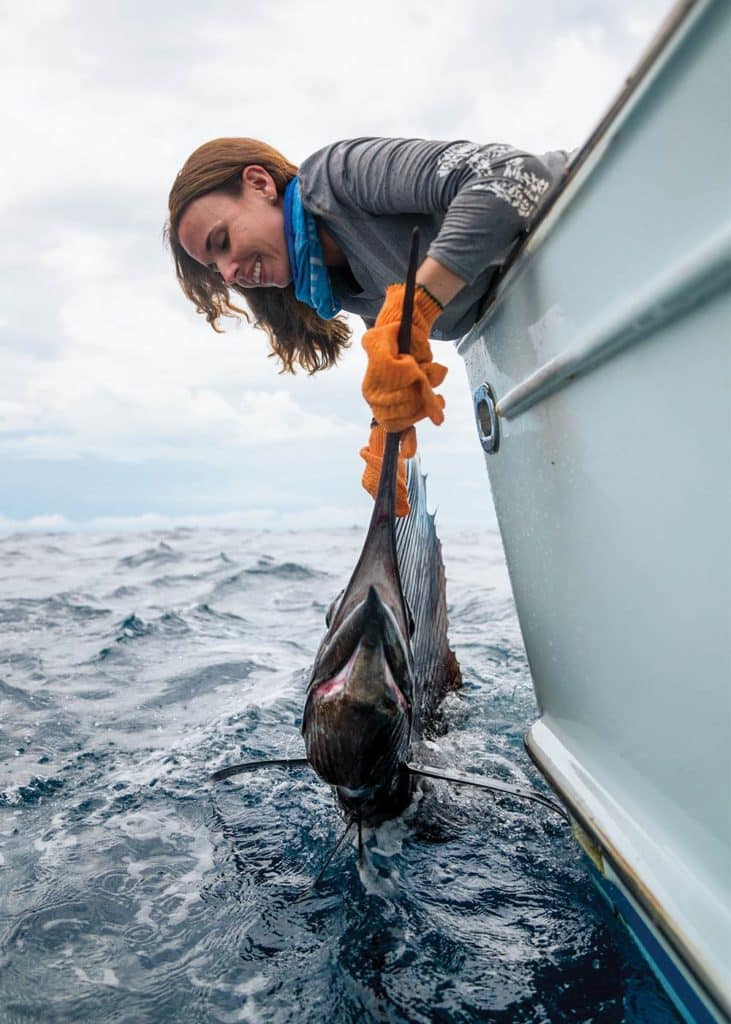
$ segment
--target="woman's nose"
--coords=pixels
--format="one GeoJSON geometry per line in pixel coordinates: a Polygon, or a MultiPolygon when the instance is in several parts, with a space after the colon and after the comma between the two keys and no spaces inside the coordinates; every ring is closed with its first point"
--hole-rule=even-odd
{"type": "Polygon", "coordinates": [[[221,268],[220,273],[226,283],[230,284],[234,283],[238,274],[238,266],[235,261],[230,260],[221,268]]]}

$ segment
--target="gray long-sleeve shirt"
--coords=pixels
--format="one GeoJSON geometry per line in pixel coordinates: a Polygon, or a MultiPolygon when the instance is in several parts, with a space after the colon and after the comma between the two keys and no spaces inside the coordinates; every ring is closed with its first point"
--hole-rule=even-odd
{"type": "Polygon", "coordinates": [[[333,292],[344,309],[359,315],[370,325],[382,306],[386,286],[404,279],[412,227],[421,228],[421,260],[428,254],[468,283],[437,320],[431,336],[440,340],[461,337],[474,324],[483,298],[496,271],[545,198],[561,180],[567,161],[567,153],[558,151],[537,157],[505,145],[380,138],[361,138],[334,143],[307,157],[298,170],[304,207],[321,220],[345,254],[355,282],[339,267],[329,270],[333,292]]]}

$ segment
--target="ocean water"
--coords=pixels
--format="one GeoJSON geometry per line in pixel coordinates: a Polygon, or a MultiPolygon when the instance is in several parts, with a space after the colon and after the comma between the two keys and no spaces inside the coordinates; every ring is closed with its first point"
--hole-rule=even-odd
{"type": "MultiPolygon", "coordinates": [[[[303,753],[299,726],[307,675],[330,601],[348,578],[363,540],[362,530],[281,533],[183,529],[139,536],[21,535],[0,537],[0,1022],[18,1022],[363,1022],[677,1022],[676,1013],[625,933],[593,888],[567,827],[550,810],[440,783],[426,785],[402,818],[367,834],[363,866],[348,839],[314,891],[312,882],[343,829],[330,790],[307,771],[270,770],[211,786],[209,772],[233,761],[303,753]]],[[[464,689],[445,704],[446,730],[429,751],[436,762],[544,788],[522,748],[522,734],[537,714],[498,535],[443,532],[452,640],[464,673],[464,689]]]]}

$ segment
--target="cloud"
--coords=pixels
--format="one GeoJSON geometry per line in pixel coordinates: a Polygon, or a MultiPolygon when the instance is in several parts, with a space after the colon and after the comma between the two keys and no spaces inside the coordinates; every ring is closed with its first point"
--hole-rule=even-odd
{"type": "Polygon", "coordinates": [[[175,530],[182,528],[246,529],[289,530],[337,528],[347,523],[363,530],[368,519],[362,506],[324,504],[308,510],[285,510],[272,506],[264,506],[221,513],[168,515],[151,512],[128,516],[99,516],[84,520],[72,520],[59,514],[38,515],[25,519],[14,519],[0,516],[0,534],[72,532],[95,533],[132,533],[175,530]]]}
{"type": "Polygon", "coordinates": [[[64,516],[57,514],[43,514],[34,516],[21,520],[15,520],[0,515],[0,532],[45,532],[66,531],[73,528],[73,524],[64,516]]]}
{"type": "Polygon", "coordinates": [[[301,409],[287,391],[244,391],[233,401],[219,391],[204,387],[169,387],[158,391],[153,380],[136,381],[132,375],[101,382],[102,375],[80,376],[72,359],[56,364],[50,376],[37,376],[28,386],[23,402],[0,403],[0,454],[41,458],[71,458],[98,454],[120,459],[189,458],[216,458],[221,449],[289,442],[295,430],[299,443],[319,441],[342,435],[357,437],[356,428],[350,424],[301,409]]]}

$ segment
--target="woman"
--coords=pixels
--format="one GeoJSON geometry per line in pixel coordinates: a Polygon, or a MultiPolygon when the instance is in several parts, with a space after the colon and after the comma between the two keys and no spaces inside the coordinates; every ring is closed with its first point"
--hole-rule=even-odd
{"type": "MultiPolygon", "coordinates": [[[[221,315],[247,314],[232,299],[242,295],[287,372],[299,365],[312,373],[335,364],[351,333],[337,314],[343,309],[361,316],[369,328],[362,341],[369,358],[362,389],[378,424],[363,455],[367,463],[363,486],[374,493],[386,431],[406,430],[425,416],[440,424],[444,402],[434,391],[447,371],[433,360],[428,338],[459,338],[475,323],[493,275],[563,173],[568,156],[562,150],[539,158],[507,146],[400,139],[362,138],[334,143],[311,155],[298,169],[274,148],[252,139],[216,139],[200,147],[187,160],[170,190],[167,234],[181,288],[216,331],[221,315]],[[403,291],[402,281],[413,225],[421,228],[421,248],[410,356],[398,356],[396,344],[403,291]]],[[[416,449],[413,430],[401,446],[406,455],[416,449]]],[[[409,510],[400,487],[399,512],[409,510]]]]}

